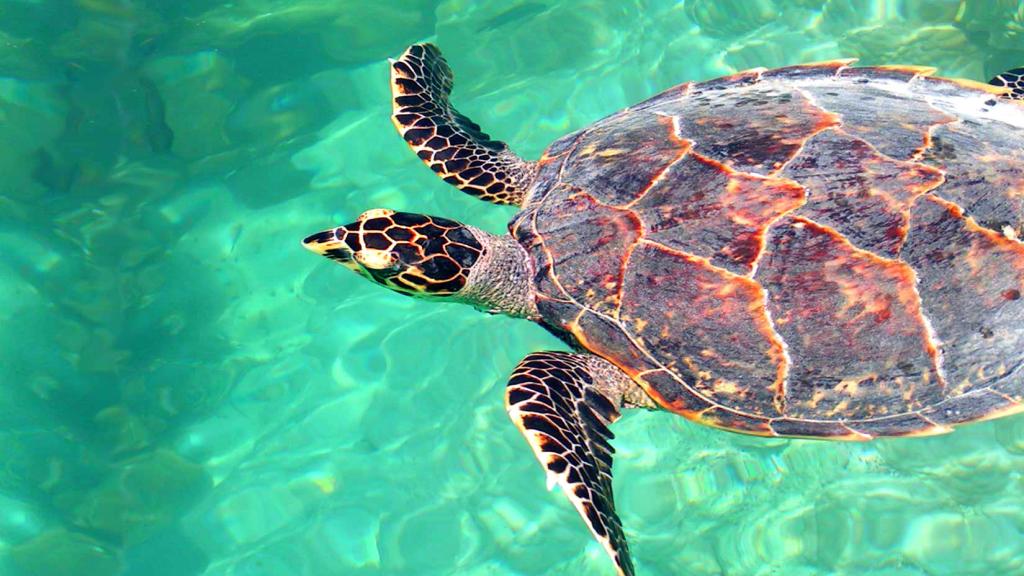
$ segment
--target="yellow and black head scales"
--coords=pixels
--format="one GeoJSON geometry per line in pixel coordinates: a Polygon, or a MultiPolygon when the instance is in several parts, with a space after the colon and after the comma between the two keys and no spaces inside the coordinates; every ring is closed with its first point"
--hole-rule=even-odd
{"type": "Polygon", "coordinates": [[[1009,99],[1024,100],[1024,67],[1007,71],[994,77],[989,83],[993,85],[1007,88],[1011,91],[1007,96],[1009,99]]]}
{"type": "Polygon", "coordinates": [[[305,247],[356,271],[382,285],[403,293],[413,295],[447,296],[457,293],[466,286],[470,269],[483,253],[483,246],[468,227],[449,219],[382,209],[366,211],[355,222],[313,234],[302,240],[305,247]]]}

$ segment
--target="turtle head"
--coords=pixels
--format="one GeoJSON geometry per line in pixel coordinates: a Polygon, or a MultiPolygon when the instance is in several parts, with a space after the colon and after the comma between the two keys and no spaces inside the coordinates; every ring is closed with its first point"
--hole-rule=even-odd
{"type": "Polygon", "coordinates": [[[374,209],[363,213],[355,222],[314,234],[304,239],[303,246],[341,264],[374,282],[401,293],[414,296],[443,297],[455,295],[467,285],[471,268],[485,251],[478,235],[482,233],[462,224],[448,219],[384,209],[374,209]]]}

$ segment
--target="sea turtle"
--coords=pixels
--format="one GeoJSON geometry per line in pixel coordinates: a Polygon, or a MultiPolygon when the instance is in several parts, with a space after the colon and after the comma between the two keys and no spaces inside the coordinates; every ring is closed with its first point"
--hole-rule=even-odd
{"type": "Polygon", "coordinates": [[[513,371],[506,388],[506,409],[554,483],[560,486],[623,576],[635,573],[613,500],[611,425],[626,406],[668,410],[703,424],[754,435],[852,440],[945,433],[955,425],[1022,411],[1024,396],[1024,106],[1023,68],[1008,72],[988,84],[932,77],[930,68],[898,66],[851,67],[852,60],[753,70],[709,81],[679,85],[555,141],[537,162],[525,161],[451,106],[451,70],[435,45],[417,43],[390,64],[394,125],[419,157],[445,181],[482,200],[522,207],[501,236],[443,218],[378,209],[363,213],[355,222],[308,236],[303,245],[401,294],[455,302],[538,322],[574,350],[531,353],[513,371]]]}

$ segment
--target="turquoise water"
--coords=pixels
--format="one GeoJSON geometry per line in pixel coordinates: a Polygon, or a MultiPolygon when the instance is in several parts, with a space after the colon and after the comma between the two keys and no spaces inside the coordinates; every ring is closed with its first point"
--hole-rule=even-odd
{"type": "MultiPolygon", "coordinates": [[[[456,306],[419,302],[387,292],[300,248],[300,238],[377,206],[442,215],[500,232],[514,211],[473,201],[436,179],[407,149],[390,125],[386,59],[416,40],[437,41],[457,72],[456,101],[462,110],[526,157],[535,159],[551,140],[666,87],[748,68],[854,56],[865,62],[935,65],[941,74],[982,80],[1024,62],[1024,2],[799,0],[541,2],[256,0],[1,0],[0,5],[0,469],[0,574],[14,576],[534,575],[613,574],[608,561],[562,495],[545,491],[542,472],[501,406],[505,377],[524,354],[563,346],[537,326],[456,306]]],[[[700,427],[668,414],[635,413],[617,423],[615,490],[641,575],[1024,575],[1024,417],[974,425],[947,437],[852,444],[750,438],[700,427]]]]}

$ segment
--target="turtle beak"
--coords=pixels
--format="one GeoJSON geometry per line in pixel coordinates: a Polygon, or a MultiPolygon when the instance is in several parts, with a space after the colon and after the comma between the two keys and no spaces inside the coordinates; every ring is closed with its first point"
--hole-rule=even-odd
{"type": "Polygon", "coordinates": [[[353,262],[353,254],[350,248],[337,237],[337,229],[330,229],[313,234],[305,238],[302,243],[305,248],[313,252],[326,257],[339,263],[345,264],[353,262]]]}

